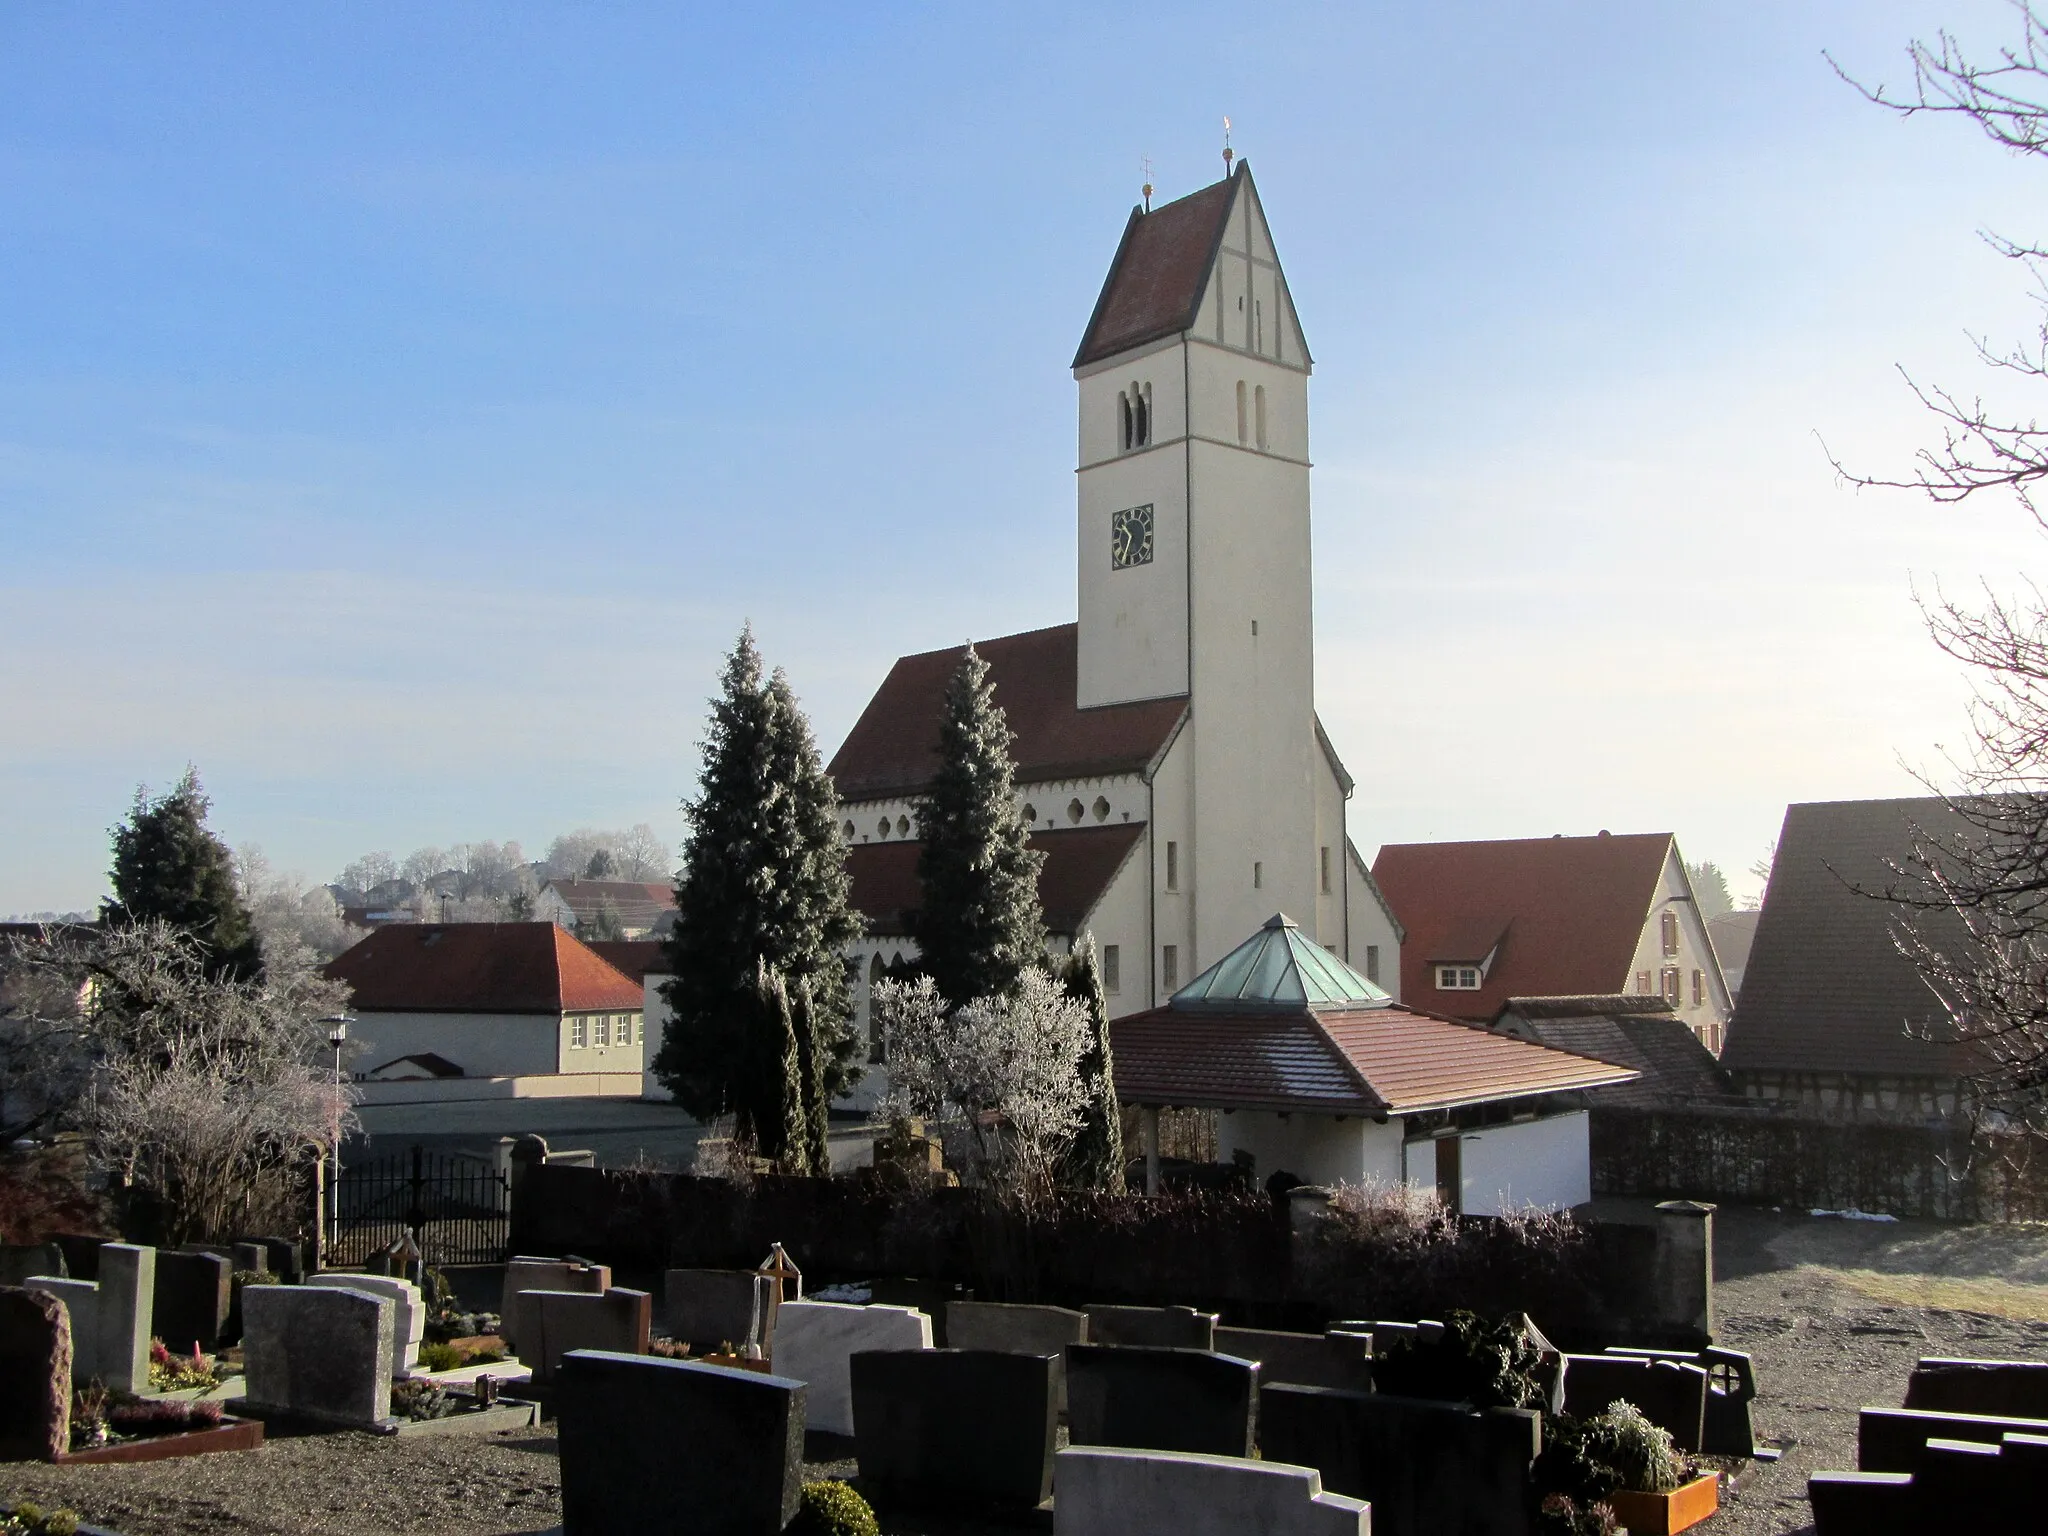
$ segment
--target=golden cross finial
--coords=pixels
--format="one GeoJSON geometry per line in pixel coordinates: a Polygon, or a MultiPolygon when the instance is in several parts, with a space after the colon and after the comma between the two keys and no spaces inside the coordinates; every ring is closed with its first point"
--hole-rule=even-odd
{"type": "Polygon", "coordinates": [[[1145,210],[1148,214],[1151,210],[1151,200],[1154,188],[1152,182],[1152,162],[1148,156],[1141,159],[1143,182],[1142,190],[1145,210]]]}
{"type": "Polygon", "coordinates": [[[1231,145],[1231,120],[1227,114],[1222,118],[1224,142],[1222,153],[1227,178],[1231,172],[1234,155],[1231,145]]]}

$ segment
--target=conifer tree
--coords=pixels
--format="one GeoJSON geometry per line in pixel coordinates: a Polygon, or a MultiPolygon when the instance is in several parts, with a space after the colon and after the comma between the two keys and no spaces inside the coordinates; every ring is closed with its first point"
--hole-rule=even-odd
{"type": "Polygon", "coordinates": [[[1094,937],[1084,932],[1060,973],[1063,990],[1087,1008],[1091,1041],[1078,1066],[1089,1095],[1084,1118],[1064,1161],[1067,1180],[1078,1187],[1122,1194],[1124,1188],[1122,1113],[1114,1082],[1109,1017],[1094,937]]]}
{"type": "Polygon", "coordinates": [[[815,1007],[807,986],[798,988],[790,1000],[798,1058],[805,1157],[812,1175],[822,1177],[830,1173],[829,1134],[829,1111],[830,1095],[827,1085],[827,1050],[822,1048],[815,1007]]]}
{"type": "Polygon", "coordinates": [[[757,972],[756,996],[761,1026],[759,1038],[772,1054],[758,1080],[764,1097],[753,1107],[752,1118],[760,1151],[787,1174],[802,1175],[811,1171],[806,1131],[803,1052],[789,990],[781,975],[762,961],[757,972]]]}
{"type": "Polygon", "coordinates": [[[677,920],[666,943],[671,1018],[652,1068],[683,1106],[702,1120],[733,1114],[739,1131],[780,1147],[783,1091],[780,1026],[763,1014],[758,981],[764,964],[788,986],[808,989],[829,1098],[857,1079],[841,949],[860,929],[850,906],[844,853],[832,815],[834,796],[805,719],[782,673],[767,679],[749,625],[728,657],[704,742],[699,794],[683,806],[689,828],[676,881],[677,920]]]}
{"type": "Polygon", "coordinates": [[[1046,936],[1036,880],[1043,856],[1031,850],[1013,796],[1012,737],[1003,711],[995,704],[987,666],[970,645],[949,684],[941,726],[938,770],[916,809],[923,841],[918,867],[923,895],[914,924],[920,965],[950,1004],[1012,994],[1024,969],[1041,961],[1046,936]]]}
{"type": "Polygon", "coordinates": [[[158,919],[192,935],[203,949],[207,974],[214,979],[244,980],[261,976],[261,951],[252,916],[238,894],[231,850],[204,825],[210,804],[194,767],[189,766],[178,784],[154,801],[138,786],[128,821],[112,829],[113,864],[109,874],[115,897],[102,905],[102,921],[119,928],[158,919]]]}

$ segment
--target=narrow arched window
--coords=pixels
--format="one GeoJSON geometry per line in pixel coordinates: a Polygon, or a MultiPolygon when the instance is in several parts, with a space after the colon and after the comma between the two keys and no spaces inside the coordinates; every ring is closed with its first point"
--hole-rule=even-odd
{"type": "Polygon", "coordinates": [[[1139,447],[1149,446],[1152,439],[1152,415],[1151,386],[1147,383],[1143,388],[1137,403],[1137,438],[1139,447]]]}
{"type": "Polygon", "coordinates": [[[1268,446],[1268,437],[1266,391],[1264,385],[1258,385],[1254,391],[1256,443],[1257,448],[1263,452],[1268,446]]]}
{"type": "Polygon", "coordinates": [[[1134,427],[1132,407],[1129,395],[1119,391],[1120,435],[1120,447],[1127,452],[1133,445],[1133,433],[1134,427]]]}
{"type": "Polygon", "coordinates": [[[1249,424],[1246,381],[1240,380],[1236,383],[1235,394],[1237,439],[1242,446],[1249,441],[1249,424]]]}

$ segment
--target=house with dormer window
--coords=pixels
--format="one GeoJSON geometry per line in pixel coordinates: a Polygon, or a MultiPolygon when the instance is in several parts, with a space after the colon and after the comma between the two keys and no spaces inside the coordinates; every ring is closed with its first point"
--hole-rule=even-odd
{"type": "Polygon", "coordinates": [[[1732,999],[1675,839],[1670,833],[1614,835],[1385,846],[1379,851],[1372,874],[1408,935],[1402,954],[1402,999],[1417,1007],[1478,1023],[1494,1019],[1512,997],[1600,996],[1655,999],[1714,1053],[1721,1051],[1732,1010],[1732,999]]]}

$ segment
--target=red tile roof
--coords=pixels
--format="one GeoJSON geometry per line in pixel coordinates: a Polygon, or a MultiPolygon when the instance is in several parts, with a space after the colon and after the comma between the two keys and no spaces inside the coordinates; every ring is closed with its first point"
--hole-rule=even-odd
{"type": "Polygon", "coordinates": [[[1240,181],[1249,177],[1248,164],[1241,163],[1233,176],[1147,213],[1135,207],[1072,366],[1077,368],[1153,340],[1188,330],[1194,323],[1240,181]]]}
{"type": "MultiPolygon", "coordinates": [[[[1031,849],[1046,855],[1039,874],[1039,892],[1048,929],[1055,934],[1074,935],[1144,835],[1144,823],[1116,823],[1102,826],[1035,832],[1028,838],[1031,849]]],[[[909,841],[854,845],[847,850],[853,906],[867,917],[870,934],[905,935],[910,932],[910,915],[922,902],[922,888],[916,871],[921,842],[909,841]]]]}
{"type": "Polygon", "coordinates": [[[640,1008],[643,988],[552,922],[492,924],[401,924],[379,929],[329,964],[324,973],[351,986],[353,1008],[361,1011],[531,1013],[640,1008]]]}
{"type": "Polygon", "coordinates": [[[1632,985],[1630,970],[1673,838],[1667,833],[1386,846],[1379,851],[1372,873],[1407,934],[1402,950],[1402,997],[1475,1021],[1490,1019],[1511,996],[1621,993],[1632,985]],[[1447,992],[1437,990],[1432,965],[1441,961],[1478,962],[1496,938],[1500,947],[1479,991],[1447,992]]]}
{"type": "Polygon", "coordinates": [[[1342,1011],[1221,1015],[1166,1006],[1113,1021],[1112,1037],[1118,1095],[1127,1103],[1203,1107],[1401,1114],[1619,1084],[1636,1076],[1623,1068],[1398,1006],[1342,1011]]]}
{"type": "MultiPolygon", "coordinates": [[[[1011,729],[1018,784],[1141,771],[1169,741],[1188,704],[1184,697],[1081,709],[1077,707],[1077,625],[1071,623],[977,643],[976,650],[989,667],[996,703],[1004,710],[1011,729]]],[[[945,690],[965,653],[965,646],[898,658],[828,767],[843,802],[912,795],[925,787],[935,770],[945,690]]]]}

